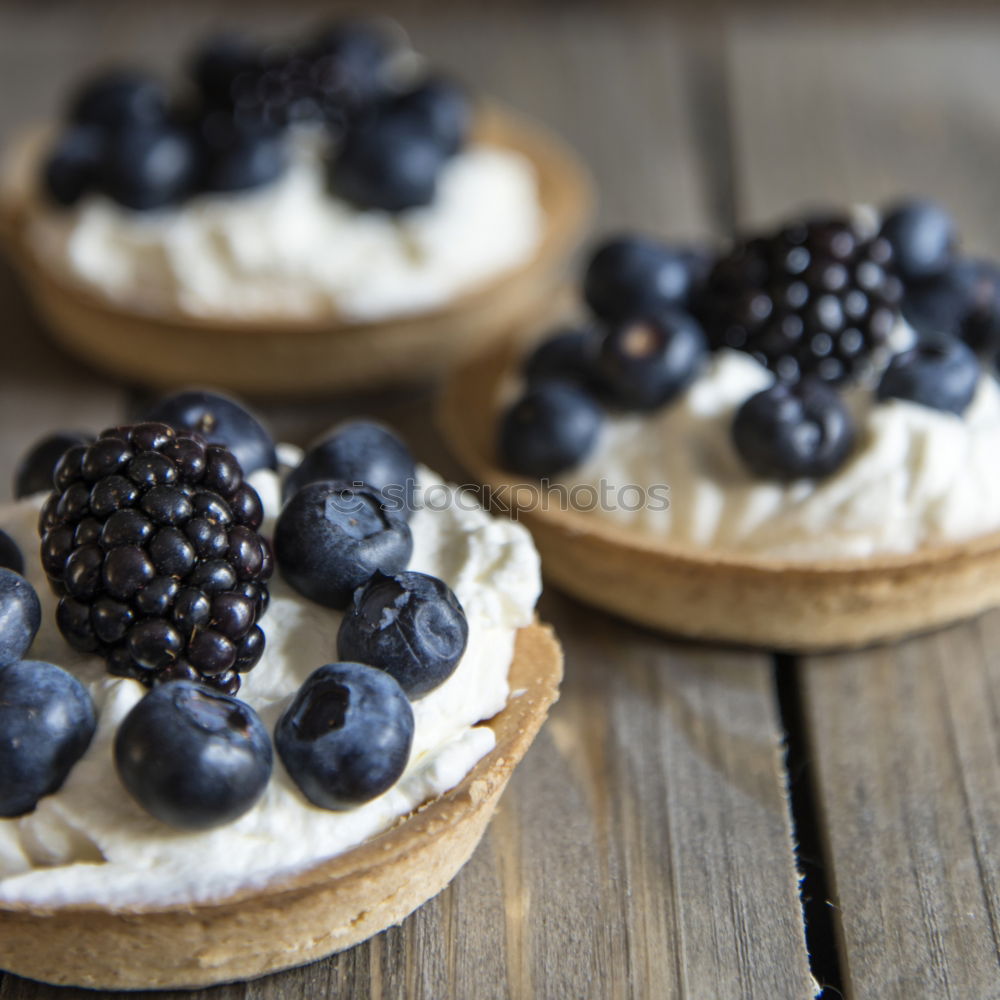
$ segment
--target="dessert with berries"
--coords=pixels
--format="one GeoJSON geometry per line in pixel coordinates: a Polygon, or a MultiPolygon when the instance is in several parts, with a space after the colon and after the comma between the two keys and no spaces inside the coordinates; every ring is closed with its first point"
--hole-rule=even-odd
{"type": "Polygon", "coordinates": [[[586,181],[573,159],[555,139],[423,64],[394,25],[344,19],[281,45],[267,45],[233,33],[210,38],[189,55],[172,81],[127,68],[103,70],[75,85],[58,123],[28,137],[12,151],[2,199],[11,246],[41,310],[67,345],[131,378],[163,385],[194,377],[252,390],[316,388],[419,376],[438,366],[486,327],[494,332],[538,302],[575,241],[587,203],[586,181]],[[153,369],[148,350],[172,337],[198,344],[198,369],[175,349],[153,369]]]}
{"type": "Polygon", "coordinates": [[[41,980],[106,989],[193,986],[258,975],[347,948],[398,921],[446,885],[477,844],[502,788],[555,700],[561,669],[559,646],[533,614],[540,587],[537,555],[525,530],[459,499],[458,491],[416,464],[406,445],[387,428],[363,419],[340,424],[306,452],[275,443],[257,418],[229,396],[193,389],[166,397],[135,422],[88,435],[53,435],[32,448],[15,474],[16,502],[0,509],[0,906],[0,967],[41,980]]]}
{"type": "Polygon", "coordinates": [[[591,255],[583,281],[586,318],[550,334],[524,356],[508,344],[468,367],[453,381],[443,409],[446,427],[459,455],[480,474],[530,502],[525,513],[553,578],[582,597],[634,619],[678,632],[792,648],[820,648],[863,643],[949,622],[1000,602],[1000,476],[992,456],[1000,444],[1000,394],[995,367],[1000,338],[1000,266],[962,255],[951,216],[935,203],[911,199],[878,212],[866,207],[794,220],[772,231],[743,236],[716,254],[630,236],[608,240],[591,255]],[[470,422],[476,399],[494,399],[494,411],[470,422]]]}

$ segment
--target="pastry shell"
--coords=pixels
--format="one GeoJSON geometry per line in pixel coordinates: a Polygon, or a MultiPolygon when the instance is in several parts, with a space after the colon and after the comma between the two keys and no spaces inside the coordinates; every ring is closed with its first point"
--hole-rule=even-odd
{"type": "Polygon", "coordinates": [[[517,763],[521,760],[557,698],[562,672],[562,652],[550,628],[537,623],[519,631],[509,677],[511,693],[504,710],[487,723],[496,733],[496,746],[458,786],[405,817],[386,832],[345,853],[296,875],[210,903],[113,909],[97,906],[38,907],[0,903],[0,969],[49,983],[103,989],[191,988],[250,978],[312,961],[352,946],[399,922],[446,886],[472,854],[517,763]]]}

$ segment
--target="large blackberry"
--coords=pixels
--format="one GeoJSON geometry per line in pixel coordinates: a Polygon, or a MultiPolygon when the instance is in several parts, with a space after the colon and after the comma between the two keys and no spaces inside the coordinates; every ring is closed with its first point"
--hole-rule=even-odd
{"type": "Polygon", "coordinates": [[[69,447],[55,467],[53,490],[40,513],[41,561],[54,591],[61,596],[56,616],[61,632],[75,649],[104,655],[111,673],[136,678],[147,684],[174,679],[198,680],[232,695],[240,688],[240,675],[258,663],[266,640],[258,622],[267,607],[272,558],[268,544],[257,532],[263,518],[260,497],[244,479],[241,466],[226,447],[208,444],[197,434],[150,422],[107,430],[92,444],[69,447]]]}
{"type": "Polygon", "coordinates": [[[887,239],[868,234],[847,218],[829,217],[789,224],[773,235],[743,240],[714,264],[697,308],[713,348],[726,346],[750,352],[784,379],[793,380],[807,373],[833,383],[849,380],[864,371],[874,352],[885,343],[898,317],[903,286],[895,272],[892,249],[887,239]]]}

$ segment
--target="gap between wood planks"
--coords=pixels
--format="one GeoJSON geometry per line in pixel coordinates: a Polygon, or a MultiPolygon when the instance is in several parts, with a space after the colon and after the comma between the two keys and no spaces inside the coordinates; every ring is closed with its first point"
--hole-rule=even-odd
{"type": "Polygon", "coordinates": [[[800,888],[808,959],[813,976],[822,988],[821,1000],[843,997],[843,979],[837,942],[831,886],[827,873],[816,793],[816,779],[807,736],[798,657],[778,653],[773,660],[774,679],[781,725],[785,736],[787,777],[794,849],[800,874],[800,888]]]}

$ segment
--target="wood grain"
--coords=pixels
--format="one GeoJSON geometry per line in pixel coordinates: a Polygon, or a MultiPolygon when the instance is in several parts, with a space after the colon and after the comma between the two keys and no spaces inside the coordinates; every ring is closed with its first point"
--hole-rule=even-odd
{"type": "MultiPolygon", "coordinates": [[[[1000,617],[995,612],[976,622],[890,648],[847,655],[808,658],[799,664],[805,727],[811,749],[846,992],[857,1000],[926,997],[987,999],[1000,996],[997,841],[1000,830],[1000,767],[997,712],[1000,674],[992,654],[1000,634],[1000,617]]],[[[996,255],[1000,248],[995,222],[1000,196],[994,177],[1000,151],[1000,111],[990,96],[998,83],[996,20],[987,19],[857,23],[819,19],[731,23],[729,61],[739,215],[746,220],[766,220],[817,198],[834,203],[883,200],[912,192],[934,194],[953,209],[970,250],[996,255]]]]}
{"type": "MultiPolygon", "coordinates": [[[[452,886],[399,927],[333,959],[248,984],[220,987],[183,997],[267,1000],[335,996],[464,998],[579,997],[747,998],[797,1000],[811,995],[783,771],[781,736],[769,657],[672,642],[610,620],[552,593],[543,600],[542,614],[556,625],[567,647],[567,677],[563,697],[548,726],[519,769],[483,844],[452,886]]],[[[555,125],[589,162],[603,191],[602,226],[634,226],[682,237],[716,230],[727,212],[725,129],[703,119],[702,107],[715,114],[722,96],[717,37],[710,31],[682,25],[661,9],[638,7],[621,18],[613,8],[466,7],[416,9],[406,17],[417,46],[508,102],[555,125]]],[[[146,5],[101,3],[82,8],[15,5],[0,12],[0,133],[48,111],[66,78],[93,54],[138,54],[161,66],[211,22],[231,20],[268,29],[301,25],[322,11],[318,5],[198,4],[146,5]]],[[[398,425],[422,457],[451,472],[430,429],[426,393],[265,408],[281,436],[303,441],[346,412],[370,411],[398,425]]],[[[57,421],[76,413],[97,424],[124,404],[120,392],[63,369],[65,377],[38,381],[0,436],[0,467],[6,467],[58,399],[71,399],[57,421]]],[[[91,997],[81,991],[59,991],[8,976],[0,980],[0,999],[91,997]]],[[[0,391],[6,394],[11,379],[0,370],[0,391]]],[[[41,378],[32,362],[23,377],[41,378]]]]}

